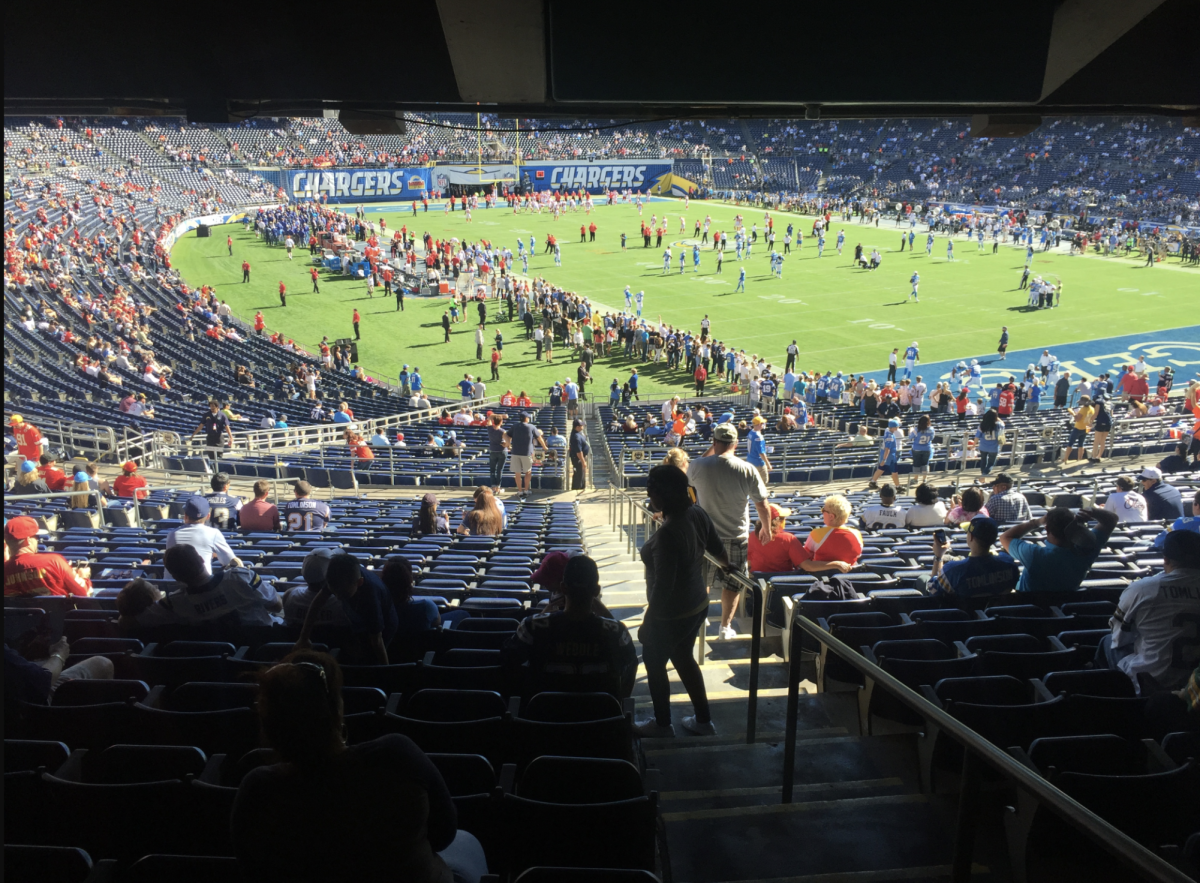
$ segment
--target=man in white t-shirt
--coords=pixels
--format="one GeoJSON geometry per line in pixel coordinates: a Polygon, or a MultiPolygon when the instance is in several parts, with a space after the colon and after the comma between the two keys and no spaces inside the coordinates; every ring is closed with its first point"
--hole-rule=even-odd
{"type": "Polygon", "coordinates": [[[1140,693],[1138,676],[1143,673],[1153,678],[1162,689],[1179,689],[1200,662],[1200,534],[1184,531],[1175,531],[1167,535],[1163,550],[1164,567],[1162,573],[1135,581],[1122,594],[1112,620],[1113,630],[1110,642],[1101,640],[1096,659],[1097,664],[1120,670],[1131,678],[1140,693]]]}
{"type": "Polygon", "coordinates": [[[177,545],[190,545],[200,554],[206,576],[212,576],[212,559],[215,555],[223,567],[242,567],[242,562],[234,554],[223,533],[207,524],[211,509],[209,502],[206,498],[197,494],[189,498],[184,505],[183,520],[184,524],[167,535],[165,546],[168,550],[177,545]]]}
{"type": "Polygon", "coordinates": [[[905,527],[906,510],[903,506],[896,506],[896,498],[894,486],[885,484],[879,489],[879,504],[864,507],[860,515],[860,523],[862,528],[866,530],[874,530],[905,527]]]}
{"type": "MultiPolygon", "coordinates": [[[[737,428],[731,424],[719,424],[713,431],[713,444],[703,456],[692,461],[687,470],[688,477],[696,491],[698,503],[711,518],[728,556],[735,569],[746,577],[750,523],[747,500],[753,504],[758,513],[761,525],[759,536],[764,546],[772,540],[770,514],[766,503],[768,492],[759,471],[747,461],[735,455],[738,442],[737,428]]],[[[720,587],[722,612],[719,635],[723,640],[737,636],[731,625],[740,594],[740,586],[727,578],[725,572],[705,561],[704,568],[707,585],[720,587]]]]}
{"type": "Polygon", "coordinates": [[[1105,502],[1104,508],[1118,516],[1119,522],[1143,522],[1147,520],[1147,503],[1145,497],[1136,491],[1133,480],[1124,476],[1116,478],[1117,491],[1109,494],[1105,502]]]}

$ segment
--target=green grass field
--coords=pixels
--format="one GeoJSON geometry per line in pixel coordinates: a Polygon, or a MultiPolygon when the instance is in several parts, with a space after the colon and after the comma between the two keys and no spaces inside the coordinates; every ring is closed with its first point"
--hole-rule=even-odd
{"type": "MultiPolygon", "coordinates": [[[[705,313],[717,338],[782,366],[786,344],[798,340],[801,367],[862,372],[884,368],[888,351],[919,339],[924,363],[993,352],[1001,325],[1009,325],[1012,351],[1194,324],[1200,272],[1171,262],[1145,269],[1141,261],[1038,253],[1033,271],[1057,276],[1065,285],[1059,309],[1026,312],[1026,292],[1017,290],[1025,252],[1003,245],[997,255],[977,253],[975,244],[956,239],[954,263],[946,261],[946,237],[938,235],[930,258],[924,252],[925,232],[917,232],[916,253],[899,253],[900,231],[885,220],[879,228],[834,222],[821,259],[810,232],[813,219],[776,214],[777,250],[789,220],[805,233],[803,251],[787,256],[782,279],[772,278],[762,237],[763,211],[695,201],[686,212],[687,232],[678,236],[682,200],[646,204],[643,218],[669,216],[665,244],[688,240],[687,273],[678,274],[678,243],[671,274],[662,273],[662,249],[641,247],[638,211],[632,206],[600,206],[589,216],[566,212],[557,223],[548,215],[513,214],[508,208],[478,209],[469,225],[461,214],[398,212],[370,213],[370,219],[386,218],[389,230],[406,224],[417,232],[516,247],[516,239],[537,235],[539,253],[530,262],[529,273],[586,296],[603,311],[624,309],[623,286],[646,291],[644,317],[697,331],[705,313]],[[760,242],[747,262],[747,291],[734,293],[740,269],[731,245],[719,276],[712,251],[703,249],[700,273],[691,272],[690,236],[696,219],[711,215],[714,229],[731,233],[737,212],[760,228],[760,242]],[[868,272],[851,266],[854,244],[883,253],[882,267],[868,272]],[[541,253],[548,232],[562,243],[563,267],[541,253]],[[908,303],[909,278],[915,268],[921,273],[920,303],[908,303]],[[596,221],[597,242],[579,243],[579,225],[596,221]],[[833,246],[839,229],[846,230],[846,247],[841,258],[833,246]],[[628,251],[620,251],[620,233],[628,233],[628,251]]],[[[269,326],[313,350],[322,337],[352,337],[351,310],[357,306],[363,317],[358,361],[370,372],[394,378],[404,363],[419,366],[428,387],[448,389],[467,372],[488,375],[487,364],[474,360],[473,323],[456,325],[451,344],[443,344],[440,322],[446,299],[407,299],[404,314],[382,295],[368,301],[364,282],[323,275],[320,295],[311,293],[306,249],[289,262],[282,248],[268,248],[235,224],[201,240],[191,233],[175,245],[172,261],[191,285],[209,284],[247,321],[261,308],[269,326]],[[281,278],[289,287],[288,307],[280,308],[276,291],[281,278]],[[241,284],[240,264],[247,257],[253,266],[251,284],[241,284]],[[226,255],[226,232],[234,237],[234,256],[226,255]]],[[[519,326],[506,324],[500,388],[541,390],[573,371],[574,362],[560,348],[553,367],[537,361],[519,326]]],[[[688,378],[659,366],[641,368],[643,394],[686,389],[688,378]]],[[[601,384],[627,376],[630,362],[616,356],[599,361],[592,377],[601,384]]]]}

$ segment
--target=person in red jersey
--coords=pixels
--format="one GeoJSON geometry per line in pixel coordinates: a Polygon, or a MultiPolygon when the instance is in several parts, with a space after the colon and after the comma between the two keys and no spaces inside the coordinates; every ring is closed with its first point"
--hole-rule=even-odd
{"type": "Polygon", "coordinates": [[[64,596],[68,595],[87,596],[91,593],[90,570],[86,565],[73,566],[57,553],[38,553],[38,524],[32,517],[19,516],[10,520],[5,526],[4,596],[9,597],[53,595],[64,596]]]}

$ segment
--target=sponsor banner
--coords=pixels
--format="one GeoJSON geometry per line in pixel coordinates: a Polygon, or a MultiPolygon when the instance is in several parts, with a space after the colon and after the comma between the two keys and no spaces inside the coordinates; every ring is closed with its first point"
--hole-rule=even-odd
{"type": "Polygon", "coordinates": [[[330,203],[386,201],[422,199],[432,190],[431,184],[432,168],[366,168],[282,170],[282,185],[289,198],[294,201],[317,199],[330,203]]]}
{"type": "Polygon", "coordinates": [[[629,189],[646,192],[659,186],[662,180],[673,172],[673,160],[598,160],[594,161],[566,161],[554,163],[531,163],[520,166],[520,182],[536,190],[585,190],[595,193],[629,189]]]}
{"type": "Polygon", "coordinates": [[[188,232],[195,229],[201,225],[206,225],[212,227],[232,223],[240,223],[248,214],[252,219],[260,209],[271,210],[279,205],[256,206],[244,207],[231,212],[194,217],[182,221],[171,230],[163,239],[163,244],[166,251],[170,252],[175,242],[188,232]]]}
{"type": "Polygon", "coordinates": [[[433,169],[433,190],[445,192],[449,185],[484,185],[498,182],[513,185],[518,179],[518,171],[515,165],[440,165],[433,169]]]}

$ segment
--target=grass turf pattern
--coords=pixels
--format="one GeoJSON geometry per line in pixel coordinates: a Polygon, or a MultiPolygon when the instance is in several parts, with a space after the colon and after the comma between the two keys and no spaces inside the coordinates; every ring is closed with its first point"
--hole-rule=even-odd
{"type": "MultiPolygon", "coordinates": [[[[795,338],[800,349],[799,368],[864,372],[886,367],[889,350],[919,341],[923,363],[994,353],[1002,325],[1009,326],[1012,351],[1192,325],[1200,294],[1200,270],[1180,267],[1176,258],[1147,269],[1143,260],[1037,252],[1032,271],[1064,282],[1061,306],[1052,310],[1028,310],[1026,291],[1017,290],[1025,260],[1024,249],[1002,245],[997,254],[956,237],[954,262],[946,260],[946,236],[937,234],[931,256],[925,256],[925,227],[918,225],[914,252],[900,250],[901,229],[885,218],[878,227],[831,221],[823,256],[818,258],[811,218],[775,212],[776,250],[781,252],[788,222],[804,233],[803,247],[786,256],[781,280],[771,275],[763,210],[694,200],[685,211],[682,200],[653,200],[639,211],[632,205],[599,206],[592,212],[515,214],[506,206],[474,210],[469,224],[460,210],[447,215],[438,205],[416,215],[395,206],[368,206],[367,217],[377,223],[385,217],[389,232],[406,224],[411,232],[474,242],[485,239],[516,251],[516,238],[538,240],[528,273],[588,297],[601,312],[624,310],[624,287],[645,291],[643,317],[698,332],[707,313],[715,337],[782,368],[786,346],[795,338]],[[699,272],[693,272],[691,246],[695,221],[711,215],[711,228],[731,235],[720,275],[711,246],[702,246],[699,272]],[[749,258],[739,263],[733,248],[734,216],[741,213],[748,229],[757,223],[760,237],[749,258]],[[661,247],[642,248],[640,221],[665,216],[667,233],[661,247]],[[871,272],[853,266],[854,245],[882,253],[881,267],[871,272]],[[550,232],[561,242],[562,267],[543,251],[550,232]],[[920,303],[908,301],[913,270],[920,273],[920,303]],[[580,242],[579,227],[596,222],[596,242],[580,242]],[[662,252],[672,246],[672,271],[664,274],[662,252]],[[846,230],[845,248],[839,258],[835,245],[838,230],[846,230]],[[746,291],[735,293],[740,267],[746,267],[746,291]],[[684,274],[679,272],[679,248],[687,248],[684,274]],[[627,250],[620,250],[620,233],[627,233],[627,250]],[[685,233],[679,234],[681,214],[686,218],[685,233]]],[[[499,383],[488,382],[489,392],[546,390],[556,378],[574,377],[577,360],[559,346],[552,366],[535,360],[520,323],[488,324],[483,361],[475,361],[473,308],[444,345],[441,321],[447,298],[406,298],[404,313],[379,288],[374,299],[367,299],[365,282],[321,271],[321,294],[311,294],[308,251],[298,247],[291,262],[282,246],[267,247],[239,225],[213,228],[211,238],[183,237],[171,257],[189,285],[209,284],[246,321],[262,308],[267,324],[313,352],[322,337],[353,337],[352,309],[362,313],[359,365],[393,380],[403,364],[419,367],[427,387],[449,389],[467,372],[487,378],[490,348],[497,326],[506,338],[499,383]],[[277,294],[280,279],[288,286],[288,306],[281,309],[277,294]],[[252,262],[251,283],[241,284],[241,260],[252,262]],[[234,239],[233,257],[227,255],[226,234],[234,239]]],[[[690,376],[616,355],[596,361],[592,382],[605,388],[638,365],[642,396],[689,390],[690,376]]],[[[723,384],[709,383],[709,392],[725,391],[723,384]]]]}

